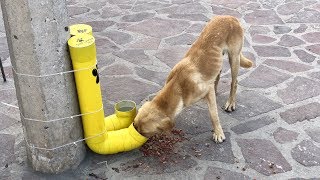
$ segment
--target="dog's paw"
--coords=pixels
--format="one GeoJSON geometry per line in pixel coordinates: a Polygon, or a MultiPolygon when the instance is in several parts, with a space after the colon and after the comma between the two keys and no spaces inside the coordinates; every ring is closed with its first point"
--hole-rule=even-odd
{"type": "Polygon", "coordinates": [[[224,108],[225,111],[230,112],[234,111],[235,109],[235,102],[233,102],[235,101],[231,102],[228,100],[225,105],[224,108]]]}
{"type": "Polygon", "coordinates": [[[217,143],[221,143],[226,139],[224,133],[222,129],[219,131],[215,131],[213,134],[213,140],[217,143]]]}

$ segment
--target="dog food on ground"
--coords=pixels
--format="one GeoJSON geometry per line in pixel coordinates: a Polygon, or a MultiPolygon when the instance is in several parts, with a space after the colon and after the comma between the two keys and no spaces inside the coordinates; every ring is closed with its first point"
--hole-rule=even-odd
{"type": "Polygon", "coordinates": [[[186,140],[185,135],[180,129],[173,129],[170,134],[159,134],[152,137],[148,139],[148,140],[140,149],[140,151],[144,153],[142,154],[145,156],[157,157],[159,161],[163,163],[167,163],[170,159],[171,156],[176,153],[175,150],[175,145],[179,142],[186,140]]]}

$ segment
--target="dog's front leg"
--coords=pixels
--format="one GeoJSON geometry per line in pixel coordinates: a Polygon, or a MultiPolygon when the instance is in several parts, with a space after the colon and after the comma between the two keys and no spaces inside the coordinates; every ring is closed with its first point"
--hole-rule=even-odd
{"type": "Polygon", "coordinates": [[[215,89],[212,85],[207,95],[206,94],[207,105],[208,103],[208,108],[210,113],[212,124],[213,130],[214,128],[213,139],[214,139],[216,143],[220,143],[224,141],[225,140],[225,136],[220,123],[218,115],[217,105],[216,100],[215,89]]]}

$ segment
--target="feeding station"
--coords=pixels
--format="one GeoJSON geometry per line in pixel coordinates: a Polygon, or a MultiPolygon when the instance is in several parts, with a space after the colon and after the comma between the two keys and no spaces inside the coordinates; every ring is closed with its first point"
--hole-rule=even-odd
{"type": "Polygon", "coordinates": [[[86,143],[91,150],[100,154],[112,154],[125,151],[129,151],[139,147],[147,141],[147,138],[139,134],[133,126],[133,120],[136,114],[136,104],[132,101],[121,101],[115,104],[114,108],[115,110],[115,114],[105,117],[104,116],[103,106],[97,65],[95,39],[92,35],[92,29],[89,25],[79,24],[70,26],[70,31],[72,36],[68,41],[69,49],[74,71],[75,78],[80,108],[82,116],[82,121],[86,143]]]}

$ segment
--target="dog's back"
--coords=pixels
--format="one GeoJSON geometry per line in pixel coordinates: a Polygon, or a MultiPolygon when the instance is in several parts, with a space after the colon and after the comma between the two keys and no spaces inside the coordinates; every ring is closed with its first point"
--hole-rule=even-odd
{"type": "Polygon", "coordinates": [[[240,66],[243,67],[248,68],[252,66],[252,62],[248,59],[243,56],[241,52],[243,41],[243,30],[239,22],[235,17],[229,16],[216,16],[211,20],[203,30],[200,35],[198,39],[194,42],[192,46],[186,54],[184,58],[181,62],[176,65],[171,73],[168,77],[167,82],[171,79],[173,75],[172,73],[180,72],[182,70],[174,70],[181,68],[182,64],[186,62],[186,59],[193,65],[197,67],[204,77],[209,79],[219,74],[222,67],[222,58],[223,52],[227,52],[230,57],[234,54],[240,55],[240,66]]]}
{"type": "Polygon", "coordinates": [[[191,52],[192,54],[192,50],[199,49],[210,49],[214,46],[222,47],[232,45],[241,38],[243,41],[243,30],[240,24],[236,18],[231,16],[215,16],[215,17],[211,19],[211,20],[202,31],[199,37],[190,50],[186,55],[187,57],[191,52]],[[196,48],[193,47],[198,47],[196,48]]]}

